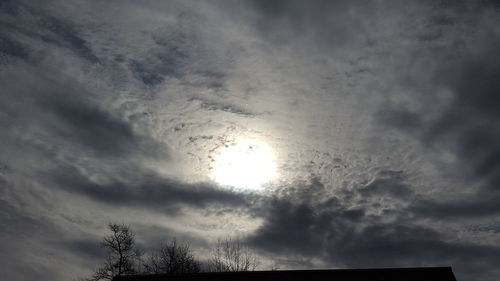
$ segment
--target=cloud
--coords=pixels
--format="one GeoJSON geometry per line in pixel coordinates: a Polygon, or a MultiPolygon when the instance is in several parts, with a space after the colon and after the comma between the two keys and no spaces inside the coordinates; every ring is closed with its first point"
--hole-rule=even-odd
{"type": "Polygon", "coordinates": [[[89,47],[87,42],[80,36],[78,30],[70,22],[59,19],[47,13],[35,5],[31,6],[20,1],[7,0],[2,2],[1,7],[3,13],[5,17],[1,24],[2,32],[10,37],[18,38],[24,41],[23,44],[13,39],[4,41],[3,49],[5,53],[22,59],[26,59],[34,53],[24,50],[30,47],[25,45],[32,45],[33,40],[44,43],[70,51],[79,56],[94,63],[98,63],[98,59],[89,47]]]}
{"type": "Polygon", "coordinates": [[[21,44],[17,41],[13,39],[7,37],[4,37],[0,38],[0,49],[2,53],[4,56],[6,55],[11,57],[23,59],[27,59],[28,57],[28,53],[23,45],[21,44]]]}
{"type": "MultiPolygon", "coordinates": [[[[485,270],[491,272],[500,253],[500,248],[457,239],[439,228],[429,225],[421,224],[422,214],[401,207],[393,209],[391,220],[386,213],[374,214],[372,206],[366,202],[362,203],[344,200],[311,201],[294,196],[269,201],[268,212],[262,225],[253,235],[248,238],[248,242],[257,248],[277,253],[282,266],[287,267],[300,257],[310,260],[319,258],[321,262],[310,265],[321,268],[334,266],[351,268],[376,267],[446,266],[452,265],[457,276],[466,279],[472,278],[485,270]],[[476,262],[470,262],[472,258],[476,262]]],[[[362,189],[353,193],[365,196],[373,196],[400,198],[402,193],[388,194],[393,187],[389,184],[387,190],[378,190],[370,184],[372,194],[368,194],[362,189]]],[[[404,193],[403,199],[408,203],[419,198],[404,193]]],[[[409,188],[401,185],[401,191],[409,188]]],[[[484,278],[489,278],[493,275],[484,275],[484,278]]],[[[426,206],[432,210],[437,207],[426,206]]],[[[466,215],[459,212],[458,217],[466,215]]]]}
{"type": "Polygon", "coordinates": [[[153,37],[156,45],[154,49],[141,61],[131,60],[130,67],[135,75],[146,85],[154,86],[163,82],[166,77],[180,77],[184,75],[183,68],[186,67],[186,58],[189,54],[187,53],[185,40],[186,34],[175,34],[160,38],[153,37]]]}
{"type": "MultiPolygon", "coordinates": [[[[458,44],[456,49],[443,51],[440,55],[434,56],[437,62],[421,70],[431,74],[427,77],[408,71],[403,71],[413,85],[419,85],[415,92],[424,97],[429,96],[428,104],[432,104],[434,98],[445,91],[448,102],[439,107],[439,111],[433,112],[432,105],[416,110],[410,110],[402,106],[391,109],[384,109],[379,112],[380,122],[409,134],[428,146],[433,146],[455,155],[457,160],[453,167],[456,171],[455,177],[461,178],[469,190],[462,190],[450,199],[442,197],[415,202],[415,210],[432,217],[463,217],[496,216],[497,187],[500,183],[498,175],[500,165],[497,146],[500,136],[494,128],[499,120],[500,103],[496,93],[500,88],[496,78],[500,73],[498,57],[492,48],[499,44],[494,28],[493,20],[485,9],[474,6],[484,17],[469,23],[471,28],[479,28],[480,32],[474,32],[470,38],[460,38],[475,47],[467,49],[462,48],[458,44]],[[430,86],[422,88],[422,84],[430,86]]],[[[438,22],[437,24],[447,26],[457,24],[463,19],[455,14],[453,21],[438,22]]],[[[467,9],[463,6],[459,13],[463,16],[467,9]]]]}
{"type": "Polygon", "coordinates": [[[443,201],[431,200],[425,200],[414,202],[412,208],[413,212],[420,214],[420,215],[436,219],[463,218],[497,217],[500,211],[497,203],[498,201],[498,195],[486,196],[482,194],[473,194],[461,199],[443,201]]]}
{"type": "Polygon", "coordinates": [[[32,280],[43,274],[56,281],[85,275],[94,267],[101,250],[94,245],[106,231],[106,222],[116,220],[133,225],[147,248],[164,236],[183,236],[205,250],[215,238],[229,234],[241,235],[265,257],[278,260],[288,267],[348,267],[453,265],[460,279],[495,279],[499,252],[497,240],[486,227],[498,221],[499,151],[499,110],[498,9],[494,1],[428,2],[277,1],[217,2],[204,3],[187,1],[107,2],[49,1],[43,4],[11,0],[0,3],[0,127],[0,183],[2,252],[15,252],[0,272],[11,279],[32,280]],[[260,194],[224,189],[209,180],[214,153],[238,138],[254,138],[268,143],[274,150],[281,177],[260,194]]]}
{"type": "Polygon", "coordinates": [[[341,260],[349,267],[390,266],[406,266],[410,265],[421,266],[452,265],[457,276],[467,279],[484,270],[491,270],[494,266],[494,261],[500,254],[500,248],[464,242],[450,242],[434,231],[425,227],[407,226],[400,222],[396,224],[370,226],[360,232],[346,233],[343,237],[331,246],[330,251],[332,260],[341,260]],[[472,258],[476,262],[470,262],[472,258]]]}
{"type": "Polygon", "coordinates": [[[496,144],[500,140],[500,136],[495,130],[491,130],[499,120],[500,100],[496,94],[500,89],[500,85],[496,78],[500,72],[498,65],[499,59],[490,47],[500,44],[497,39],[486,39],[483,43],[486,49],[478,54],[470,55],[457,65],[453,64],[443,69],[438,74],[439,81],[447,86],[456,94],[453,103],[450,107],[436,123],[431,125],[429,138],[443,138],[447,140],[451,137],[456,139],[456,150],[460,157],[470,167],[473,176],[491,181],[490,191],[494,191],[498,185],[498,173],[500,166],[496,144]]]}
{"type": "Polygon", "coordinates": [[[108,156],[112,157],[129,155],[141,151],[145,153],[162,153],[166,156],[166,150],[162,148],[160,144],[147,136],[141,135],[134,131],[130,124],[105,109],[94,100],[96,94],[87,90],[85,86],[75,81],[59,82],[56,77],[42,73],[37,70],[31,72],[19,73],[3,77],[7,91],[3,95],[4,102],[2,108],[8,117],[17,119],[15,125],[25,125],[27,135],[39,130],[43,130],[42,134],[55,138],[59,142],[69,147],[79,146],[83,149],[100,157],[108,156]],[[32,79],[26,83],[18,83],[28,77],[32,79]]]}
{"type": "Polygon", "coordinates": [[[300,1],[272,1],[274,2],[256,0],[258,1],[250,1],[259,12],[259,21],[258,25],[263,32],[267,36],[272,40],[279,43],[286,43],[295,40],[295,36],[305,36],[317,42],[325,43],[334,48],[343,48],[361,43],[363,33],[371,19],[369,13],[379,7],[376,3],[353,3],[349,1],[312,1],[306,4],[300,1]]]}
{"type": "Polygon", "coordinates": [[[156,211],[166,211],[174,212],[176,205],[186,205],[199,208],[206,208],[212,204],[221,204],[235,208],[244,207],[249,203],[243,195],[217,188],[209,184],[186,184],[162,177],[136,167],[128,167],[129,169],[123,171],[117,170],[115,175],[110,175],[106,183],[97,183],[92,181],[87,177],[79,172],[75,167],[70,167],[59,166],[57,171],[53,171],[49,173],[48,183],[56,184],[62,189],[75,194],[81,194],[98,201],[115,206],[132,206],[140,208],[149,208],[156,211]]]}

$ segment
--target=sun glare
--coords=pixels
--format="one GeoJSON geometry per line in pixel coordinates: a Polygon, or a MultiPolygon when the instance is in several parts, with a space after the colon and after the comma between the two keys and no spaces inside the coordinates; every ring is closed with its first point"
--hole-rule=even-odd
{"type": "Polygon", "coordinates": [[[261,141],[249,139],[242,139],[218,150],[213,162],[212,171],[212,176],[215,181],[222,185],[254,190],[262,188],[264,184],[270,182],[276,175],[276,167],[273,150],[267,144],[261,141]]]}

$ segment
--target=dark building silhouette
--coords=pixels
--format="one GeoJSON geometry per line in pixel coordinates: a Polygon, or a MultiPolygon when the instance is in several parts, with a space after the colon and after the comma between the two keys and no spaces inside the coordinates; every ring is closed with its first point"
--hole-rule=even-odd
{"type": "Polygon", "coordinates": [[[452,271],[451,267],[424,267],[422,268],[395,268],[373,269],[346,269],[324,270],[295,270],[273,271],[261,271],[231,272],[215,273],[217,272],[177,275],[166,274],[150,275],[127,275],[114,277],[113,281],[457,281],[452,271]]]}

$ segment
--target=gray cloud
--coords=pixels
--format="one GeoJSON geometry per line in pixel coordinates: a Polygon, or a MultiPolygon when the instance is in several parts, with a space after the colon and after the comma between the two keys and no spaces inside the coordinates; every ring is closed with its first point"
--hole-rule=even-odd
{"type": "Polygon", "coordinates": [[[459,278],[471,278],[483,270],[488,270],[495,265],[494,261],[500,254],[500,249],[496,247],[484,246],[471,243],[464,243],[448,242],[437,233],[432,230],[421,227],[400,225],[379,225],[369,227],[358,233],[348,233],[339,241],[331,246],[332,260],[339,259],[346,262],[347,266],[353,267],[382,266],[404,266],[411,264],[420,266],[439,265],[452,265],[459,278]],[[476,261],[471,263],[471,258],[476,261]],[[394,259],[395,255],[399,258],[394,259]]]}
{"type": "Polygon", "coordinates": [[[261,17],[258,25],[264,33],[277,42],[282,43],[290,42],[298,34],[301,36],[311,36],[313,40],[326,42],[331,46],[335,48],[344,48],[349,46],[363,44],[360,40],[365,34],[366,25],[371,19],[369,15],[377,5],[371,2],[361,3],[353,3],[349,1],[312,1],[306,4],[300,1],[272,1],[274,2],[256,0],[258,1],[251,1],[259,12],[261,17]],[[285,33],[282,29],[286,29],[285,33]]]}
{"type": "MultiPolygon", "coordinates": [[[[293,263],[296,255],[312,258],[319,257],[323,259],[322,263],[311,266],[322,267],[337,266],[354,268],[373,267],[438,266],[453,266],[459,278],[469,279],[485,270],[490,271],[495,265],[495,261],[500,254],[500,248],[457,240],[443,233],[441,229],[419,224],[422,214],[397,207],[391,214],[396,218],[387,220],[389,213],[371,214],[372,207],[368,203],[355,204],[346,200],[329,200],[323,203],[305,200],[305,202],[294,203],[287,199],[270,200],[267,216],[265,215],[265,223],[249,239],[249,243],[257,247],[289,257],[279,259],[286,266],[287,262],[293,263]],[[358,207],[355,209],[351,208],[352,204],[358,207]],[[471,263],[472,258],[475,262],[471,263]]],[[[374,189],[371,183],[370,196],[384,196],[387,191],[374,189]]],[[[431,212],[441,206],[426,206],[431,212]]],[[[459,210],[458,217],[466,217],[465,212],[459,210]]],[[[489,274],[483,278],[494,280],[489,274]]],[[[359,191],[363,196],[367,196],[367,192],[359,191]]],[[[401,193],[391,195],[399,198],[401,193]]],[[[402,191],[409,187],[401,186],[402,191]]],[[[416,200],[412,196],[408,201],[416,200]]]]}
{"type": "MultiPolygon", "coordinates": [[[[441,55],[435,56],[438,63],[425,71],[432,73],[431,84],[434,88],[423,89],[419,87],[416,91],[423,96],[446,89],[451,97],[450,103],[445,106],[443,110],[430,119],[424,120],[425,109],[420,112],[410,112],[403,108],[399,108],[392,110],[384,110],[379,113],[381,122],[415,136],[427,145],[434,145],[451,152],[457,156],[461,173],[458,177],[463,177],[467,184],[472,186],[481,181],[479,189],[473,189],[461,198],[454,200],[440,199],[416,202],[416,210],[427,215],[441,217],[460,216],[494,216],[498,214],[496,189],[500,183],[498,175],[499,167],[497,144],[500,140],[500,136],[494,128],[499,120],[499,101],[497,94],[499,87],[496,77],[500,74],[498,67],[498,57],[493,50],[499,43],[489,22],[483,23],[473,22],[472,26],[482,25],[481,33],[476,34],[475,48],[467,50],[462,49],[457,45],[456,49],[447,51],[441,55]]],[[[409,78],[413,85],[430,83],[428,81],[418,81],[423,77],[414,75],[409,78]]],[[[453,23],[446,21],[438,24],[448,25],[453,23]]]]}
{"type": "Polygon", "coordinates": [[[60,166],[57,171],[50,172],[50,183],[57,184],[60,188],[72,193],[85,195],[95,200],[104,202],[115,206],[128,205],[141,208],[150,208],[154,210],[161,211],[167,210],[171,212],[174,211],[177,204],[194,206],[200,208],[205,208],[212,204],[222,204],[236,208],[243,207],[249,203],[242,195],[227,191],[217,189],[207,184],[185,184],[141,170],[136,167],[131,167],[124,171],[115,171],[122,174],[116,175],[125,177],[122,179],[113,179],[112,175],[109,183],[101,184],[90,181],[90,179],[80,173],[73,167],[68,167],[60,166]]]}
{"type": "Polygon", "coordinates": [[[193,242],[203,253],[218,236],[241,235],[264,257],[281,262],[285,268],[310,267],[365,267],[452,265],[460,280],[495,280],[499,274],[496,263],[500,250],[495,230],[499,220],[498,187],[500,183],[499,130],[499,103],[498,6],[495,1],[430,1],[418,2],[382,1],[361,3],[350,1],[220,1],[205,3],[190,1],[105,2],[49,1],[43,4],[12,0],[0,2],[0,140],[0,223],[1,251],[13,254],[2,258],[1,276],[18,280],[35,280],[42,275],[53,280],[65,280],[89,274],[102,253],[97,244],[109,220],[130,223],[137,231],[140,244],[147,250],[160,240],[174,236],[193,242]],[[216,151],[240,138],[254,138],[268,143],[275,151],[280,177],[259,193],[224,188],[211,181],[210,175],[216,151]]]}
{"type": "Polygon", "coordinates": [[[1,8],[4,15],[5,16],[0,25],[2,29],[2,33],[8,34],[13,37],[22,38],[27,41],[24,45],[17,41],[9,41],[5,42],[4,49],[6,53],[15,56],[26,59],[28,58],[28,53],[23,51],[27,44],[33,43],[30,40],[36,40],[40,43],[45,43],[68,50],[92,62],[98,62],[98,60],[89,47],[87,42],[78,35],[78,31],[71,22],[65,21],[52,16],[44,12],[39,6],[26,4],[21,1],[12,1],[10,0],[1,2],[1,8]]]}
{"type": "Polygon", "coordinates": [[[170,77],[179,77],[183,75],[183,67],[186,67],[185,62],[187,54],[185,50],[185,39],[186,35],[181,33],[182,34],[173,34],[166,38],[154,38],[156,45],[157,45],[148,56],[141,61],[131,61],[130,66],[132,70],[142,82],[148,85],[154,86],[164,81],[165,78],[170,77]]]}

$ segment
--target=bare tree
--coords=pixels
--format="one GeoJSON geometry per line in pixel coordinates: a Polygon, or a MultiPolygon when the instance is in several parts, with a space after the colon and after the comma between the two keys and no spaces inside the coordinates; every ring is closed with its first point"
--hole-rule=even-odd
{"type": "Polygon", "coordinates": [[[209,271],[220,272],[254,271],[258,265],[257,257],[255,253],[238,239],[234,240],[227,238],[223,240],[219,239],[213,249],[211,258],[209,262],[209,271]]]}
{"type": "Polygon", "coordinates": [[[196,260],[187,243],[179,245],[175,239],[165,244],[151,254],[144,264],[145,273],[160,274],[164,273],[175,274],[195,273],[200,272],[200,265],[196,260]]]}
{"type": "Polygon", "coordinates": [[[109,235],[105,236],[102,242],[102,247],[106,248],[106,259],[103,265],[96,269],[90,280],[94,281],[103,280],[111,280],[116,276],[126,274],[134,274],[138,272],[138,266],[141,256],[140,251],[136,248],[134,235],[129,226],[121,224],[110,223],[109,228],[112,233],[109,235]]]}

